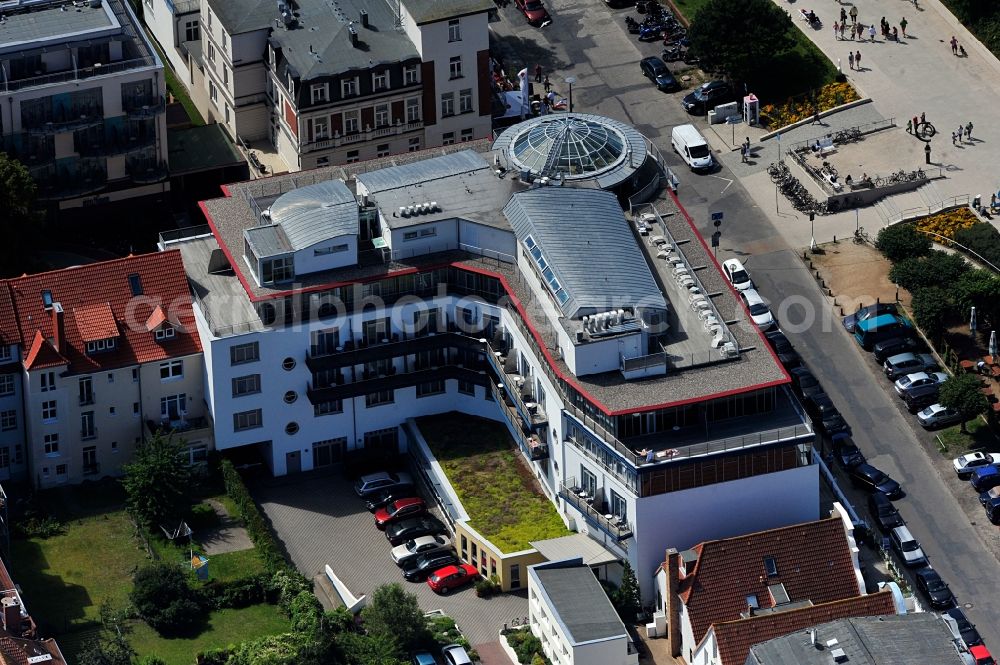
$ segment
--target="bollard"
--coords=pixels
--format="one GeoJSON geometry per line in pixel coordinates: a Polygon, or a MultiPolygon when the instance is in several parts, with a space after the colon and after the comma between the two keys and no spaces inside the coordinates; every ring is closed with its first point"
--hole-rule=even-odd
{"type": "Polygon", "coordinates": [[[833,243],[836,244],[837,242],[837,238],[834,234],[833,239],[833,243]]]}
{"type": "Polygon", "coordinates": [[[840,315],[841,317],[845,316],[843,307],[841,305],[840,310],[840,315]]]}

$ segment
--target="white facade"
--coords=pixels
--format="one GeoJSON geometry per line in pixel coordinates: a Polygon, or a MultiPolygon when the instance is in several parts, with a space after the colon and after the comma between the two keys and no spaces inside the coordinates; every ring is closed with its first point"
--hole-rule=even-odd
{"type": "Polygon", "coordinates": [[[16,344],[0,346],[0,360],[3,364],[0,373],[0,481],[22,477],[27,469],[25,453],[25,422],[22,406],[23,400],[22,375],[20,369],[20,347],[16,344]]]}

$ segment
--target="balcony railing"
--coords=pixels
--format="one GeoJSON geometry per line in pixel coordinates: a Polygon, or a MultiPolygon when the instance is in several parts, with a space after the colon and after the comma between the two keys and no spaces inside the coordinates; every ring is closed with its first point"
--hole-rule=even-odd
{"type": "Polygon", "coordinates": [[[131,96],[123,98],[123,107],[128,117],[133,118],[146,118],[154,116],[165,111],[165,102],[164,97],[151,95],[143,95],[139,96],[131,96]]]}
{"type": "Polygon", "coordinates": [[[562,481],[559,486],[559,495],[570,504],[577,508],[584,516],[588,522],[597,526],[602,530],[620,541],[624,540],[633,535],[632,527],[627,521],[609,513],[603,512],[598,508],[606,508],[606,501],[595,507],[595,499],[587,494],[582,488],[577,485],[575,477],[562,481]]]}
{"type": "Polygon", "coordinates": [[[520,416],[528,427],[534,429],[544,427],[548,424],[548,419],[542,407],[531,399],[532,394],[523,392],[526,381],[523,377],[506,373],[502,365],[502,353],[491,346],[487,346],[487,359],[496,374],[501,380],[501,387],[509,397],[520,416]]]}
{"type": "Polygon", "coordinates": [[[127,160],[126,168],[129,175],[133,182],[140,184],[149,184],[159,182],[165,180],[169,175],[169,170],[166,161],[158,161],[142,159],[140,160],[127,160]]]}
{"type": "Polygon", "coordinates": [[[33,134],[54,134],[77,129],[81,129],[100,125],[104,123],[103,109],[97,109],[59,120],[49,119],[27,119],[24,126],[26,131],[33,134]]]}
{"type": "Polygon", "coordinates": [[[508,431],[526,457],[532,461],[541,461],[550,457],[549,446],[540,440],[536,433],[526,434],[523,419],[511,402],[509,398],[494,380],[488,388],[492,393],[495,400],[504,416],[508,431]]]}
{"type": "Polygon", "coordinates": [[[129,135],[119,135],[108,137],[94,137],[78,134],[74,135],[74,150],[82,156],[91,157],[125,154],[155,146],[156,138],[154,132],[142,135],[137,134],[129,135]]]}
{"type": "Polygon", "coordinates": [[[122,61],[96,64],[88,67],[84,67],[27,78],[3,81],[0,85],[4,91],[12,91],[41,86],[119,73],[139,68],[155,66],[156,62],[152,55],[140,58],[122,61]]]}
{"type": "Polygon", "coordinates": [[[54,201],[68,199],[101,191],[106,187],[107,181],[106,167],[102,164],[95,164],[72,172],[68,171],[59,175],[50,174],[36,179],[38,190],[38,199],[44,201],[54,201]]]}
{"type": "Polygon", "coordinates": [[[83,475],[96,475],[100,473],[100,463],[96,462],[92,462],[88,463],[83,463],[83,475]]]}
{"type": "Polygon", "coordinates": [[[469,382],[478,385],[485,386],[490,382],[485,366],[467,366],[445,365],[440,367],[404,372],[397,372],[392,369],[386,374],[325,387],[313,387],[310,383],[307,388],[307,397],[313,405],[335,400],[346,399],[368,394],[414,386],[418,384],[451,379],[469,382]]]}
{"type": "Polygon", "coordinates": [[[369,141],[378,138],[391,135],[396,135],[424,128],[424,121],[404,122],[400,121],[392,125],[370,128],[366,131],[358,131],[345,134],[337,134],[333,137],[323,137],[310,142],[301,142],[300,147],[300,153],[307,153],[357,143],[369,141]]]}
{"type": "Polygon", "coordinates": [[[480,350],[484,347],[477,337],[455,332],[443,332],[401,338],[399,334],[394,334],[383,342],[361,345],[351,340],[333,349],[312,347],[304,362],[311,371],[317,371],[351,366],[439,349],[450,348],[480,350]]]}
{"type": "Polygon", "coordinates": [[[155,420],[150,418],[146,419],[146,425],[150,434],[155,434],[161,432],[168,434],[189,434],[195,431],[210,428],[211,423],[207,417],[189,417],[185,416],[174,420],[168,419],[163,419],[155,420]]]}

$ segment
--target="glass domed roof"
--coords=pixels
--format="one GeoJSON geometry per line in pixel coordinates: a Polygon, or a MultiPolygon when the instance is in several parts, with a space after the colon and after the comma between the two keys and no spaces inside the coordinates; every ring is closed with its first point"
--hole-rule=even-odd
{"type": "Polygon", "coordinates": [[[513,139],[510,154],[519,169],[545,176],[554,176],[558,173],[569,179],[593,176],[614,166],[624,159],[627,147],[626,137],[617,129],[597,121],[591,117],[583,118],[560,114],[531,125],[513,139]]]}

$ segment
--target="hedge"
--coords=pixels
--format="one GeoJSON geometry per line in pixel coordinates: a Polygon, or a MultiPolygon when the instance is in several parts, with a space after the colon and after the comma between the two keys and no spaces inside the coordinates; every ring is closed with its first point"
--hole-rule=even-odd
{"type": "Polygon", "coordinates": [[[990,223],[980,223],[968,228],[957,231],[954,237],[955,241],[970,249],[995,266],[1000,267],[1000,234],[990,223]]]}
{"type": "Polygon", "coordinates": [[[228,608],[239,609],[262,603],[275,604],[278,599],[278,592],[272,580],[273,575],[266,573],[260,573],[225,582],[213,581],[207,583],[199,589],[206,605],[214,609],[221,609],[228,608]]]}
{"type": "Polygon", "coordinates": [[[265,570],[271,573],[290,568],[267,523],[238,472],[230,460],[222,459],[220,466],[227,495],[232,499],[240,513],[240,517],[264,564],[265,570]]]}

